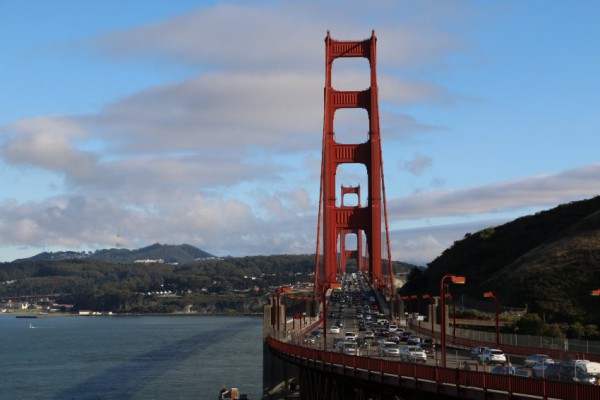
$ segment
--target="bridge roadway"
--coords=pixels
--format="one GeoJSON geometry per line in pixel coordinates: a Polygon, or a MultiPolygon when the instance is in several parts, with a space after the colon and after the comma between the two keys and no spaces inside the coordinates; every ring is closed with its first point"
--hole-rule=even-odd
{"type": "MultiPolygon", "coordinates": [[[[297,322],[298,330],[287,330],[290,326],[286,323],[282,331],[271,330],[265,341],[267,347],[274,356],[299,368],[299,384],[298,395],[304,400],[326,400],[349,399],[364,400],[429,399],[518,400],[529,399],[600,400],[600,386],[568,382],[562,382],[528,377],[527,370],[521,369],[514,375],[502,375],[490,373],[473,362],[469,363],[468,353],[457,348],[448,351],[447,368],[440,367],[436,359],[429,359],[426,364],[411,363],[383,357],[373,348],[366,347],[359,356],[343,354],[333,349],[333,340],[337,335],[329,333],[325,345],[321,339],[316,344],[302,344],[303,335],[323,325],[324,320],[314,320],[305,326],[297,322]],[[463,368],[466,362],[472,367],[468,371],[463,368]]],[[[355,317],[346,313],[342,332],[355,329],[355,317]]],[[[325,318],[328,325],[332,318],[325,318]]],[[[488,342],[479,344],[493,346],[488,342]]]]}

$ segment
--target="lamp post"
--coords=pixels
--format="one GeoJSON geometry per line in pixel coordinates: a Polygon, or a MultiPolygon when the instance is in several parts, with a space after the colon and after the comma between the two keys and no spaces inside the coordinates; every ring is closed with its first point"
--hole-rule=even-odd
{"type": "Polygon", "coordinates": [[[430,307],[428,313],[428,318],[430,319],[431,327],[431,335],[433,338],[434,327],[434,323],[432,301],[432,297],[428,294],[423,294],[422,297],[424,299],[430,299],[430,307]]]}
{"type": "Polygon", "coordinates": [[[499,309],[498,298],[496,294],[494,292],[490,291],[491,292],[484,292],[483,295],[484,298],[493,298],[494,300],[495,314],[495,326],[496,346],[498,347],[500,346],[499,331],[499,309]]]}
{"type": "Polygon", "coordinates": [[[287,292],[292,290],[292,287],[287,286],[284,286],[280,287],[275,290],[276,298],[276,317],[275,315],[277,330],[278,332],[280,329],[280,313],[281,315],[280,308],[280,296],[282,292],[287,292]]]}
{"type": "Polygon", "coordinates": [[[466,280],[464,276],[458,276],[451,274],[447,274],[442,277],[441,282],[440,298],[441,302],[441,357],[442,367],[446,368],[446,326],[445,293],[445,281],[450,278],[450,283],[460,284],[464,284],[466,280]]]}
{"type": "Polygon", "coordinates": [[[403,305],[404,305],[403,309],[403,313],[402,317],[405,318],[406,318],[406,323],[408,323],[408,315],[410,312],[410,297],[408,296],[402,296],[400,297],[403,301],[403,305]]]}
{"type": "MultiPolygon", "coordinates": [[[[453,329],[453,343],[457,342],[456,341],[456,314],[455,310],[456,306],[456,302],[454,297],[451,292],[446,292],[446,297],[450,299],[452,303],[452,315],[453,321],[452,319],[453,329]]],[[[449,285],[446,285],[447,289],[449,285]]]]}
{"type": "Polygon", "coordinates": [[[597,290],[592,290],[590,294],[592,296],[600,296],[600,289],[595,289],[597,290]]]}
{"type": "Polygon", "coordinates": [[[416,314],[421,314],[421,306],[420,297],[417,295],[413,295],[412,294],[411,299],[416,299],[417,301],[416,314]]]}

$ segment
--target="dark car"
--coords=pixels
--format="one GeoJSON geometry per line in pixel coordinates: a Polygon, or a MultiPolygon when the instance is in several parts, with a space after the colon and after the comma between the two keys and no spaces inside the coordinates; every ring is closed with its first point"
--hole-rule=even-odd
{"type": "Polygon", "coordinates": [[[435,345],[430,342],[425,341],[421,343],[420,342],[420,347],[424,350],[427,355],[428,358],[435,358],[436,354],[435,345]]]}
{"type": "Polygon", "coordinates": [[[479,360],[480,356],[485,348],[486,347],[475,347],[471,349],[470,355],[471,359],[479,360]]]}
{"type": "Polygon", "coordinates": [[[493,367],[490,371],[490,373],[494,374],[513,375],[515,374],[515,369],[512,365],[509,365],[505,366],[497,366],[493,367]]]}
{"type": "Polygon", "coordinates": [[[591,384],[597,384],[598,382],[597,378],[592,375],[588,374],[579,367],[574,367],[562,365],[559,378],[561,381],[574,382],[584,383],[591,384]]]}
{"type": "Polygon", "coordinates": [[[535,366],[532,369],[534,376],[538,378],[542,378],[552,380],[560,380],[561,363],[549,363],[535,366]]]}

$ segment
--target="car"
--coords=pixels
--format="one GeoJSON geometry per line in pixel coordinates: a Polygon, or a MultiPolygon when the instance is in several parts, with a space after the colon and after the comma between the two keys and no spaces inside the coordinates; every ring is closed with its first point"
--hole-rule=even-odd
{"type": "Polygon", "coordinates": [[[545,360],[553,361],[549,355],[543,354],[533,354],[529,356],[524,360],[524,366],[530,368],[541,363],[545,360]]]}
{"type": "Polygon", "coordinates": [[[436,354],[435,345],[424,341],[419,346],[426,354],[429,358],[435,358],[436,354]]]}
{"type": "Polygon", "coordinates": [[[315,344],[316,342],[316,338],[314,335],[308,334],[303,336],[303,343],[306,344],[315,344]]]}
{"type": "Polygon", "coordinates": [[[336,326],[332,326],[329,330],[329,333],[335,334],[339,334],[341,332],[340,327],[336,326]]]}
{"type": "Polygon", "coordinates": [[[361,337],[359,337],[356,339],[356,343],[359,349],[363,349],[367,347],[367,344],[365,338],[361,337]]]}
{"type": "Polygon", "coordinates": [[[375,335],[373,331],[365,331],[364,336],[364,338],[368,340],[368,339],[372,339],[371,340],[375,338],[375,335]]]}
{"type": "Polygon", "coordinates": [[[410,335],[407,340],[407,344],[412,345],[417,345],[421,343],[421,340],[419,336],[415,335],[410,335]]]}
{"type": "Polygon", "coordinates": [[[470,358],[475,360],[479,360],[480,356],[483,352],[486,347],[483,347],[479,346],[471,349],[470,356],[470,358]]]}
{"type": "Polygon", "coordinates": [[[379,350],[380,356],[384,356],[383,357],[387,356],[396,357],[400,356],[400,351],[397,344],[387,341],[381,341],[379,344],[379,350]]]}
{"type": "Polygon", "coordinates": [[[360,355],[360,351],[358,346],[356,342],[352,342],[346,341],[343,344],[341,351],[345,354],[350,355],[356,355],[354,356],[360,355]]]}
{"type": "Polygon", "coordinates": [[[557,363],[550,359],[547,359],[532,367],[532,374],[534,377],[541,378],[557,379],[558,375],[560,371],[560,363],[557,363]]]}
{"type": "Polygon", "coordinates": [[[389,332],[396,332],[398,328],[398,326],[394,324],[390,324],[388,327],[389,332]]]}
{"type": "Polygon", "coordinates": [[[559,380],[569,382],[575,382],[591,384],[598,384],[598,379],[596,376],[586,373],[581,363],[568,362],[561,365],[559,373],[559,380]]]}
{"type": "Polygon", "coordinates": [[[480,355],[479,360],[481,364],[503,364],[507,362],[506,356],[501,349],[497,349],[489,348],[485,348],[482,354],[480,355]]]}
{"type": "Polygon", "coordinates": [[[318,330],[314,330],[316,331],[313,331],[309,334],[312,336],[316,339],[321,337],[322,335],[322,331],[318,330]]]}
{"type": "Polygon", "coordinates": [[[332,348],[335,350],[339,351],[340,349],[341,343],[345,342],[344,341],[344,339],[340,337],[336,337],[334,338],[333,339],[332,348]]]}
{"type": "Polygon", "coordinates": [[[394,333],[392,333],[388,335],[387,340],[398,344],[399,342],[400,344],[400,336],[399,336],[394,333]]]}
{"type": "Polygon", "coordinates": [[[586,373],[590,375],[600,376],[600,363],[582,359],[576,360],[570,360],[562,365],[571,365],[571,366],[575,365],[580,368],[586,373]]]}
{"type": "Polygon", "coordinates": [[[419,362],[426,363],[427,359],[427,356],[424,350],[418,346],[411,345],[407,345],[402,348],[400,352],[400,357],[402,361],[419,362]]]}
{"type": "Polygon", "coordinates": [[[495,374],[510,375],[514,375],[516,371],[514,367],[510,364],[505,366],[497,366],[493,367],[490,371],[490,373],[495,374]]]}
{"type": "Polygon", "coordinates": [[[344,337],[346,341],[355,341],[357,337],[356,333],[351,331],[347,331],[344,333],[344,337]]]}

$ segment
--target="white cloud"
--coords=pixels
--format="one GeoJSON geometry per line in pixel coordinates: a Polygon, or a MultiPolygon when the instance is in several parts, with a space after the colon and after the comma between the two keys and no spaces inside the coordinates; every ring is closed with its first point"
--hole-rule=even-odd
{"type": "Polygon", "coordinates": [[[538,176],[462,189],[450,190],[450,189],[419,193],[392,200],[389,205],[390,215],[395,219],[410,219],[455,216],[473,215],[506,211],[532,207],[554,206],[572,200],[592,197],[600,193],[600,164],[594,164],[568,170],[557,174],[538,176]]]}

